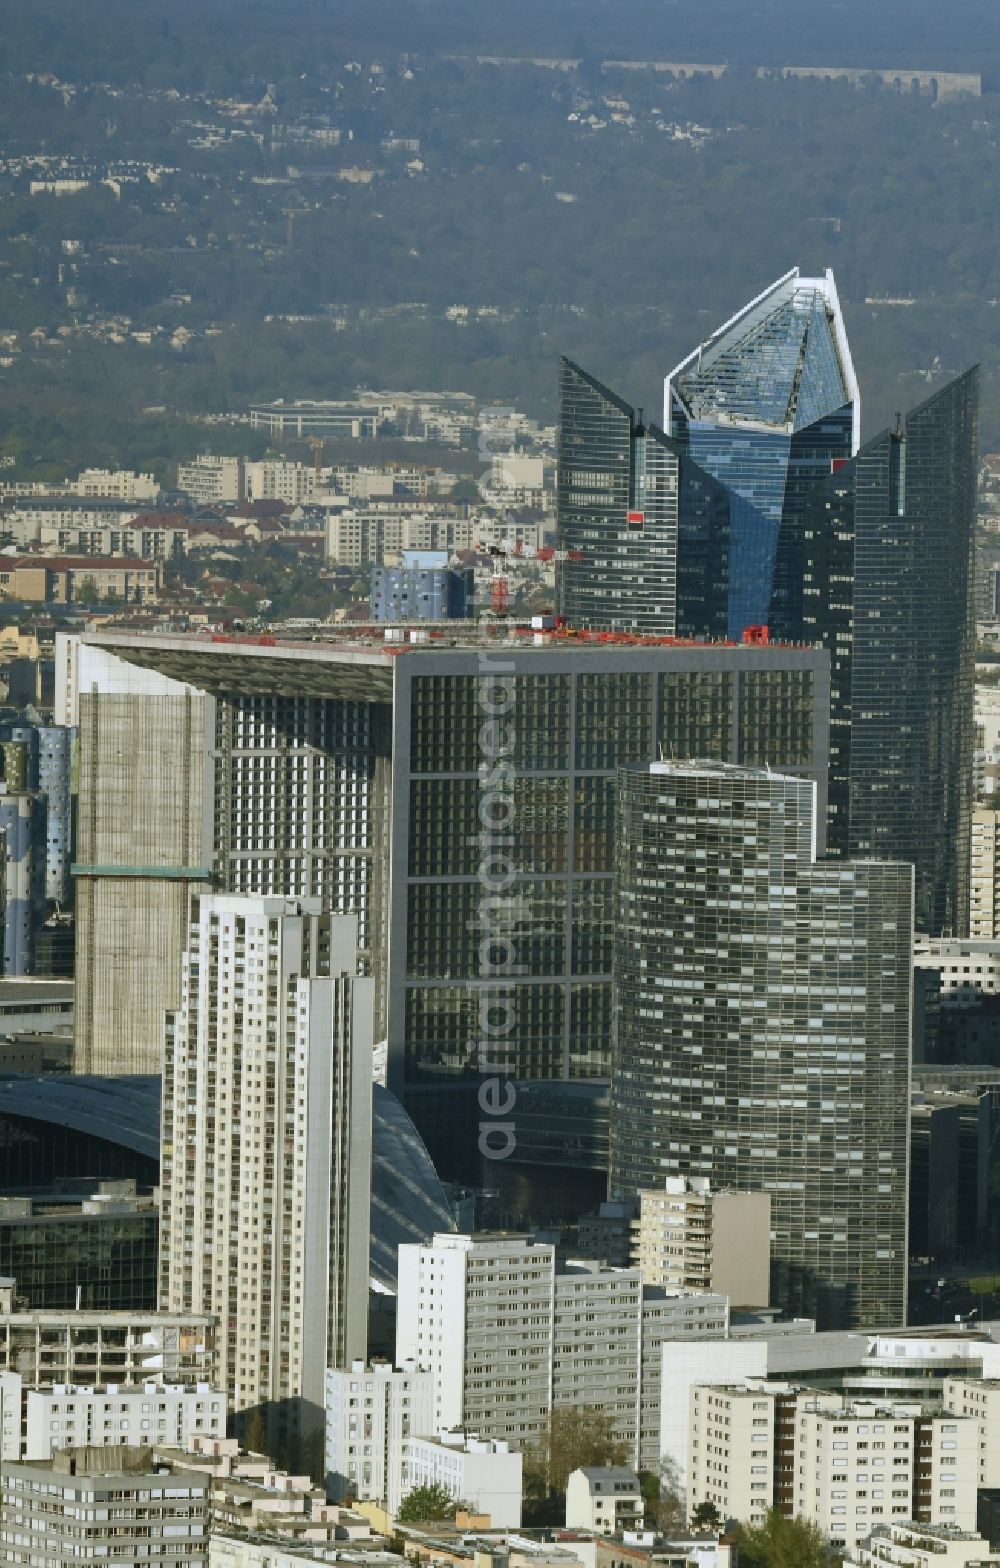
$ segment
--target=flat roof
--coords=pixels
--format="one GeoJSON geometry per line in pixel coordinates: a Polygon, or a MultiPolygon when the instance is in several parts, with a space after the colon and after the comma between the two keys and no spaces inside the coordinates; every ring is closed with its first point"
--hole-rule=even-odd
{"type": "Polygon", "coordinates": [[[419,641],[387,639],[385,626],[346,626],[343,633],[305,639],[214,633],[175,633],[102,630],[85,634],[83,640],[126,661],[218,695],[300,695],[392,703],[394,662],[490,650],[499,658],[508,653],[543,661],[589,656],[589,662],[618,668],[614,660],[671,649],[702,659],[744,657],[749,666],[773,667],[797,655],[807,667],[827,666],[828,656],[823,648],[770,642],[755,644],[563,630],[537,632],[528,625],[498,627],[480,622],[456,621],[445,630],[419,631],[419,641]]]}
{"type": "Polygon", "coordinates": [[[31,1006],[59,1002],[73,1004],[74,994],[74,982],[70,979],[0,979],[0,1012],[11,1007],[30,1010],[31,1006]]]}

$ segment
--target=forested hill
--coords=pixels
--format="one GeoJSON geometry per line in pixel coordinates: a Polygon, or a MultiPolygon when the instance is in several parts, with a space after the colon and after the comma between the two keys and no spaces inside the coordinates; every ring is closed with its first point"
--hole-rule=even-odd
{"type": "Polygon", "coordinates": [[[312,74],[332,52],[485,53],[520,56],[641,58],[770,65],[791,64],[998,72],[1000,66],[995,0],[960,0],[943,7],[938,0],[888,0],[875,7],[866,0],[633,0],[503,0],[494,6],[465,0],[257,0],[31,0],[1,0],[0,18],[4,65],[15,73],[45,68],[60,76],[155,84],[168,75],[211,90],[239,90],[254,75],[287,86],[304,71],[312,74]]]}
{"type": "Polygon", "coordinates": [[[674,0],[506,0],[493,8],[460,0],[281,0],[74,0],[0,1],[0,450],[29,475],[32,463],[84,460],[143,462],[148,428],[136,429],[135,410],[163,409],[163,417],[243,409],[251,399],[349,395],[356,385],[455,388],[553,413],[557,356],[564,352],[650,410],[658,410],[663,374],[713,327],[790,266],[835,268],[863,390],[867,433],[976,360],[984,366],[984,444],[1000,448],[1000,91],[1000,17],[994,0],[864,6],[857,0],[678,3],[674,0]],[[783,79],[758,67],[812,64],[901,71],[900,92],[876,79],[783,79]],[[906,71],[981,73],[982,97],[911,92],[906,71]],[[729,63],[720,76],[608,67],[608,59],[729,63]],[[574,61],[572,67],[481,63],[476,55],[574,61]]]}

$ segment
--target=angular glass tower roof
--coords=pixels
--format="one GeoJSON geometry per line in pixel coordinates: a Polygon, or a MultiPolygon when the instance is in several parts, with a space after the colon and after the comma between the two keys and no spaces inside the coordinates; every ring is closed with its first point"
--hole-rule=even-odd
{"type": "Polygon", "coordinates": [[[829,269],[821,278],[803,278],[795,267],[748,304],[689,355],[665,380],[665,430],[676,435],[678,423],[687,420],[733,425],[791,435],[850,403],[855,411],[854,450],[859,441],[860,397],[833,275],[829,269]]]}
{"type": "Polygon", "coordinates": [[[748,625],[776,623],[782,635],[797,637],[802,578],[796,558],[801,549],[801,506],[809,487],[858,450],[860,427],[860,398],[833,275],[803,278],[796,267],[775,282],[697,347],[665,380],[665,428],[700,466],[728,489],[731,499],[729,634],[738,638],[748,625]]]}

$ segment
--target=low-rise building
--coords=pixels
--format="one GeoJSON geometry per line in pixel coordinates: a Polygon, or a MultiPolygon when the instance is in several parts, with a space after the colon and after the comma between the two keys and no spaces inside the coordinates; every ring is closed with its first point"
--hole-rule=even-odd
{"type": "Polygon", "coordinates": [[[635,1472],[626,1467],[582,1467],[573,1471],[568,1478],[566,1494],[566,1528],[587,1530],[603,1536],[618,1535],[641,1526],[643,1518],[643,1501],[639,1481],[635,1472]]]}
{"type": "Polygon", "coordinates": [[[440,1486],[456,1501],[480,1515],[488,1515],[494,1528],[518,1528],[521,1523],[522,1497],[522,1454],[512,1451],[506,1441],[480,1438],[464,1433],[441,1432],[438,1437],[412,1437],[407,1441],[403,1472],[404,1494],[423,1486],[440,1486]]]}
{"type": "Polygon", "coordinates": [[[107,1560],[154,1562],[166,1561],[189,1568],[208,1568],[209,1486],[207,1479],[188,1472],[171,1472],[153,1463],[148,1448],[118,1447],[113,1449],[93,1448],[60,1451],[51,1461],[5,1463],[0,1481],[0,1556],[12,1568],[57,1568],[67,1562],[107,1560]]]}
{"type": "Polygon", "coordinates": [[[86,603],[89,597],[100,601],[114,600],[121,603],[156,603],[161,580],[161,569],[158,563],[131,557],[109,557],[32,555],[34,556],[0,556],[0,597],[34,602],[57,603],[86,603]]]}
{"type": "Polygon", "coordinates": [[[961,1530],[951,1526],[930,1526],[909,1521],[880,1525],[844,1559],[842,1568],[927,1568],[931,1562],[935,1568],[993,1568],[1000,1563],[1000,1553],[992,1553],[988,1541],[974,1531],[961,1530]]]}
{"type": "Polygon", "coordinates": [[[278,1469],[267,1456],[241,1450],[235,1439],[194,1435],[184,1449],[156,1445],[155,1460],[177,1473],[191,1472],[209,1481],[212,1530],[243,1539],[265,1539],[276,1545],[305,1544],[315,1549],[354,1544],[364,1550],[382,1551],[387,1542],[373,1531],[371,1521],[354,1510],[329,1503],[323,1490],[315,1485],[309,1476],[278,1469]]]}
{"type": "Polygon", "coordinates": [[[17,1400],[16,1374],[2,1373],[4,1459],[47,1460],[57,1449],[98,1447],[124,1444],[138,1449],[166,1443],[184,1447],[196,1435],[212,1438],[225,1436],[227,1409],[226,1395],[203,1384],[192,1387],[152,1382],[141,1385],[108,1385],[101,1387],[62,1385],[39,1389],[21,1385],[19,1403],[21,1414],[19,1441],[8,1445],[7,1400],[17,1400]]]}

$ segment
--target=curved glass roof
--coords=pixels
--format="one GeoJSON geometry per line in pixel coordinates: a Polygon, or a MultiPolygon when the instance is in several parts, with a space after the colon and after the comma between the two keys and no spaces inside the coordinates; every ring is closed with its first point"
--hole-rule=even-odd
{"type": "MultiPolygon", "coordinates": [[[[434,1233],[454,1230],[453,1216],[443,1188],[417,1129],[399,1101],[384,1086],[373,1085],[370,1272],[375,1287],[395,1293],[399,1243],[429,1239],[434,1233]]],[[[109,1077],[24,1075],[0,1079],[0,1113],[63,1126],[113,1143],[150,1159],[160,1158],[160,1076],[109,1077]]]]}

